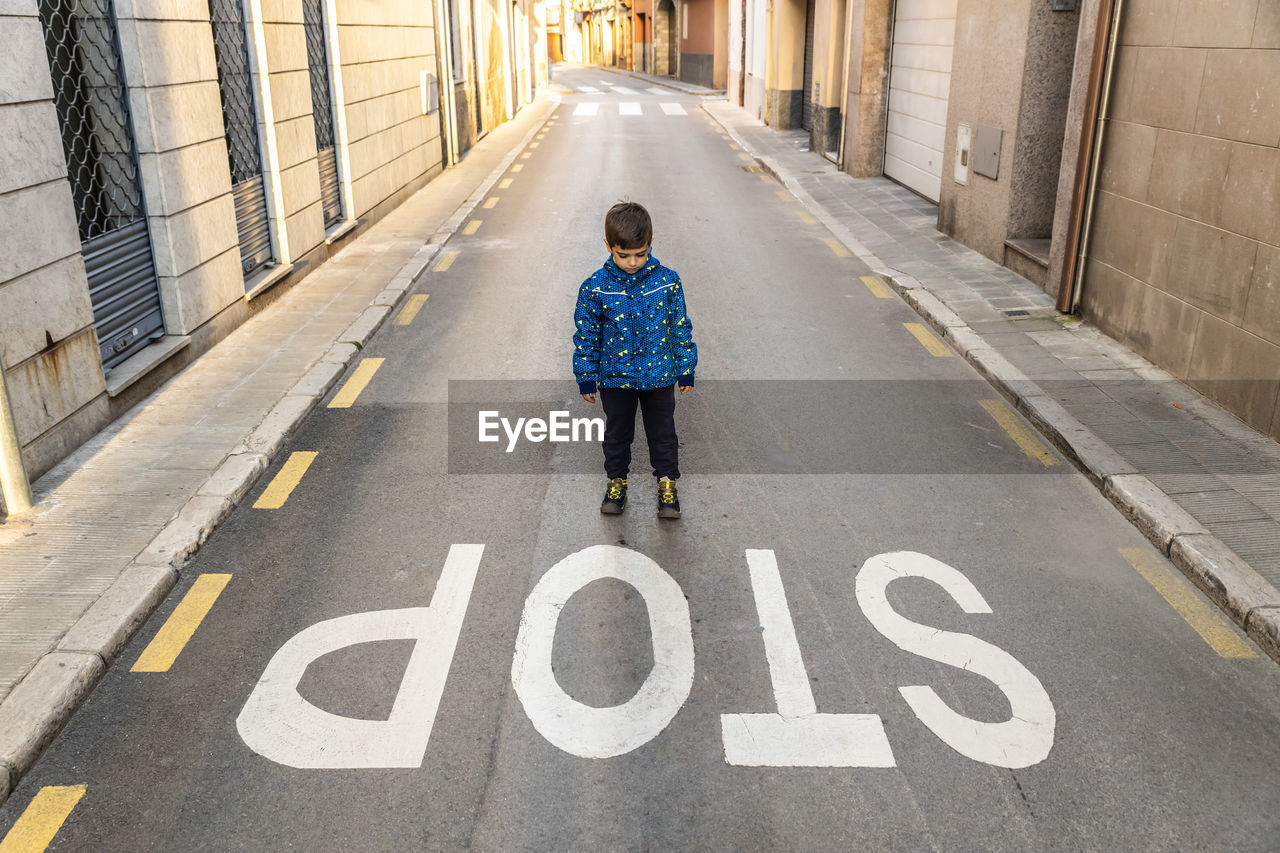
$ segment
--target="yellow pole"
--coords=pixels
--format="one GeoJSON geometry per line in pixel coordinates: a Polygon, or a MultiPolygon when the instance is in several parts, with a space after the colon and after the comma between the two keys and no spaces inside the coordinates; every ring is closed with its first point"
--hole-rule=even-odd
{"type": "Polygon", "coordinates": [[[2,360],[0,363],[0,494],[6,515],[12,516],[25,511],[33,505],[32,497],[21,454],[21,446],[9,399],[2,360]]]}

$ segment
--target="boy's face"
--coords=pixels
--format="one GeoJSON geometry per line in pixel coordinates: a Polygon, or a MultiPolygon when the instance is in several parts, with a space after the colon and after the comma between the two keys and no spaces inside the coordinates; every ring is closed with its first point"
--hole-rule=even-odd
{"type": "Polygon", "coordinates": [[[633,274],[638,271],[647,263],[649,256],[650,244],[639,248],[623,248],[610,245],[605,238],[605,243],[609,248],[614,262],[624,273],[633,274]]]}

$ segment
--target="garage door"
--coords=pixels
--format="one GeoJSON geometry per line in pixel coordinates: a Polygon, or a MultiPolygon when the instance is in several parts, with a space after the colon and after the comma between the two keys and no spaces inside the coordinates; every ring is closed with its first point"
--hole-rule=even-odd
{"type": "Polygon", "coordinates": [[[884,173],[934,202],[939,199],[957,0],[898,0],[895,6],[888,124],[886,137],[884,173]]]}

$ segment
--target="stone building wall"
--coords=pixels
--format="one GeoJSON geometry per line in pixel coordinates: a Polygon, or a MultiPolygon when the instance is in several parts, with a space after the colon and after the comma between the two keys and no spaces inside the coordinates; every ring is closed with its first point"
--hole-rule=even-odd
{"type": "Polygon", "coordinates": [[[1266,0],[1226,0],[1216,3],[1180,3],[1175,13],[1162,0],[1127,0],[1121,25],[1113,91],[1113,108],[1104,143],[1101,178],[1081,297],[1083,312],[1103,329],[1226,407],[1256,429],[1280,440],[1280,149],[1280,4],[1266,0]]]}
{"type": "MultiPolygon", "coordinates": [[[[163,336],[107,372],[103,369],[37,0],[11,0],[0,15],[7,41],[0,62],[0,207],[8,238],[0,251],[0,353],[28,474],[37,477],[271,301],[271,296],[294,284],[352,236],[398,205],[443,168],[439,111],[422,111],[420,72],[438,75],[433,4],[400,0],[325,0],[326,32],[336,29],[337,74],[329,81],[340,104],[335,118],[342,127],[338,156],[345,219],[326,234],[322,209],[305,35],[300,0],[265,0],[245,7],[260,13],[246,25],[272,233],[272,264],[244,281],[208,0],[113,0],[141,187],[163,314],[163,336]]],[[[503,32],[494,30],[490,54],[501,63],[503,32]]],[[[492,125],[506,119],[499,98],[492,125]]]]}

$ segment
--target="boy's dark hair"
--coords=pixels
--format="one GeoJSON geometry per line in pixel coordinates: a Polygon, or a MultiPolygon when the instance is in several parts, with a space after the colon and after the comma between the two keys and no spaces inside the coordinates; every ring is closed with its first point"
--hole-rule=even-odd
{"type": "Polygon", "coordinates": [[[650,245],[652,238],[652,226],[649,214],[643,206],[634,202],[619,202],[611,207],[605,217],[605,235],[609,246],[624,249],[636,249],[650,245]]]}

